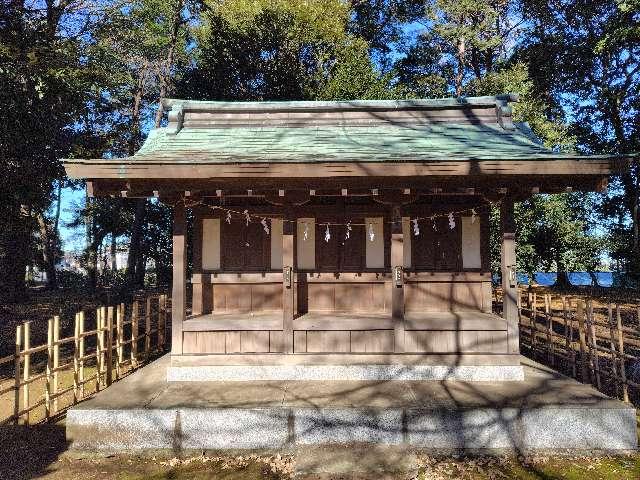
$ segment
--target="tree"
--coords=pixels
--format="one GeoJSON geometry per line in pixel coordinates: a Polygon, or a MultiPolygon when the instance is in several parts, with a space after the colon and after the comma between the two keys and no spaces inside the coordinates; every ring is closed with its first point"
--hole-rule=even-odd
{"type": "MultiPolygon", "coordinates": [[[[96,98],[96,104],[105,103],[103,122],[114,126],[118,134],[103,154],[133,156],[140,146],[145,125],[152,123],[154,128],[160,127],[163,116],[161,101],[172,89],[174,78],[178,76],[176,70],[188,62],[185,1],[136,0],[129,3],[126,8],[116,11],[103,22],[95,33],[96,42],[92,47],[92,61],[98,70],[109,70],[111,74],[109,87],[96,98]]],[[[130,237],[126,276],[129,285],[143,286],[146,265],[143,248],[145,222],[148,216],[149,202],[145,199],[118,202],[114,207],[119,211],[113,212],[114,203],[101,200],[93,202],[93,211],[103,204],[107,211],[118,217],[128,218],[126,214],[132,212],[132,221],[123,229],[121,225],[104,225],[113,227],[112,236],[125,233],[130,237]]],[[[89,242],[89,248],[95,249],[87,258],[93,262],[99,243],[89,242]]],[[[93,214],[88,217],[94,222],[103,217],[93,214]]]]}
{"type": "MultiPolygon", "coordinates": [[[[543,71],[530,70],[537,89],[547,91],[548,97],[571,114],[573,130],[576,136],[578,148],[583,152],[624,154],[640,150],[640,3],[636,0],[606,0],[598,2],[583,0],[561,0],[554,2],[542,2],[538,0],[525,0],[522,7],[533,23],[532,34],[525,40],[518,54],[521,58],[531,59],[543,52],[547,53],[546,67],[543,71]]],[[[636,157],[628,167],[612,178],[610,194],[599,203],[603,219],[612,229],[612,244],[617,246],[612,255],[623,260],[627,271],[640,274],[639,204],[640,194],[640,163],[636,157]]]]}
{"type": "Polygon", "coordinates": [[[189,98],[213,100],[288,100],[313,98],[324,79],[323,64],[330,56],[335,47],[344,40],[348,13],[347,7],[340,1],[319,2],[259,0],[249,2],[245,1],[207,2],[208,8],[202,18],[202,25],[197,34],[198,50],[195,63],[179,85],[180,96],[189,98]]]}
{"type": "Polygon", "coordinates": [[[50,267],[55,264],[56,242],[55,220],[51,223],[45,214],[55,196],[53,190],[54,182],[61,182],[64,176],[59,158],[68,153],[76,138],[74,124],[84,108],[83,99],[92,82],[90,73],[83,69],[83,45],[81,40],[98,16],[91,13],[93,4],[62,1],[44,3],[41,8],[32,8],[24,2],[4,2],[0,15],[0,101],[6,114],[0,117],[0,151],[4,180],[0,195],[0,297],[9,301],[19,298],[25,291],[25,272],[31,243],[39,238],[34,233],[39,229],[42,244],[52,284],[55,285],[55,270],[50,267]]]}
{"type": "Polygon", "coordinates": [[[327,66],[328,78],[317,94],[317,100],[395,99],[402,98],[406,95],[406,90],[392,83],[392,74],[381,75],[373,65],[368,53],[368,45],[361,39],[351,38],[337,48],[327,66]]]}

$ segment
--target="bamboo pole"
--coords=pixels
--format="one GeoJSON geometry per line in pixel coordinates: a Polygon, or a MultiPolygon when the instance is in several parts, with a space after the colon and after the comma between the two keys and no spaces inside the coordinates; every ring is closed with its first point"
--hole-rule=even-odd
{"type": "Polygon", "coordinates": [[[80,360],[79,369],[80,391],[80,397],[81,399],[85,397],[85,384],[84,380],[85,378],[84,363],[85,349],[84,334],[85,330],[84,326],[85,322],[85,316],[84,311],[80,311],[79,314],[79,354],[80,360]]]}
{"type": "Polygon", "coordinates": [[[620,372],[622,383],[623,400],[629,403],[628,384],[626,374],[625,360],[624,353],[624,335],[622,329],[622,323],[620,309],[620,305],[616,303],[616,315],[617,337],[618,348],[620,364],[620,372]]]}
{"type": "Polygon", "coordinates": [[[120,379],[122,374],[121,370],[122,364],[124,360],[123,355],[123,344],[124,340],[123,335],[124,334],[123,329],[123,304],[120,304],[116,309],[116,379],[120,379]]]}
{"type": "Polygon", "coordinates": [[[147,297],[146,300],[145,323],[145,357],[148,357],[150,355],[151,343],[151,297],[147,297]]]}
{"type": "Polygon", "coordinates": [[[587,321],[589,330],[591,351],[592,363],[593,361],[592,368],[595,375],[595,385],[598,390],[602,389],[601,388],[601,380],[599,364],[599,356],[598,352],[597,339],[594,322],[593,311],[593,304],[592,300],[588,300],[587,307],[587,321]]]}
{"type": "Polygon", "coordinates": [[[138,363],[138,341],[139,327],[138,322],[139,310],[139,306],[138,301],[134,300],[132,306],[131,319],[131,360],[133,368],[137,367],[138,363]]]}
{"type": "Polygon", "coordinates": [[[104,322],[105,308],[101,307],[96,310],[96,359],[96,392],[100,391],[102,377],[104,358],[104,322]]]}
{"type": "Polygon", "coordinates": [[[554,351],[552,331],[551,298],[551,294],[545,294],[544,297],[545,311],[546,321],[547,343],[547,360],[552,367],[554,364],[554,351]]]}
{"type": "Polygon", "coordinates": [[[106,346],[106,385],[107,387],[111,385],[113,381],[113,332],[114,310],[113,306],[109,306],[107,309],[107,317],[106,346]]]}
{"type": "Polygon", "coordinates": [[[22,403],[25,414],[24,421],[28,426],[30,423],[30,417],[31,417],[29,408],[30,406],[30,387],[29,383],[30,375],[30,353],[27,352],[30,348],[30,322],[25,322],[23,326],[24,344],[24,351],[25,349],[23,368],[23,393],[22,391],[23,398],[22,403]]]}
{"type": "Polygon", "coordinates": [[[46,380],[45,401],[45,416],[48,421],[51,415],[51,406],[52,384],[51,378],[52,378],[53,349],[53,339],[54,323],[53,319],[48,319],[47,340],[47,362],[45,376],[46,380]]]}
{"type": "Polygon", "coordinates": [[[617,361],[616,338],[614,326],[613,313],[613,306],[610,302],[607,307],[607,322],[609,326],[609,332],[610,340],[609,344],[610,348],[611,364],[611,370],[612,380],[614,381],[616,390],[616,396],[618,395],[618,391],[622,391],[622,386],[619,381],[620,380],[618,375],[617,366],[617,361]]]}
{"type": "Polygon", "coordinates": [[[568,356],[571,363],[572,378],[576,378],[577,374],[576,357],[576,353],[573,347],[574,330],[573,325],[573,313],[571,305],[571,300],[567,301],[566,297],[563,296],[562,303],[563,301],[563,313],[565,325],[565,344],[568,356]]]}
{"type": "Polygon", "coordinates": [[[159,299],[159,331],[158,338],[159,350],[164,352],[166,348],[166,294],[162,294],[159,299]]]}
{"type": "Polygon", "coordinates": [[[531,336],[532,334],[531,343],[532,354],[535,359],[537,344],[537,294],[534,290],[532,295],[533,299],[532,307],[531,312],[531,336]]]}
{"type": "Polygon", "coordinates": [[[590,381],[588,366],[586,337],[585,320],[585,307],[584,303],[581,299],[577,299],[577,306],[576,315],[578,319],[579,329],[580,357],[581,369],[581,381],[584,383],[590,381]]]}
{"type": "Polygon", "coordinates": [[[54,414],[58,412],[58,399],[57,395],[58,390],[59,374],[57,370],[59,363],[59,352],[60,348],[58,343],[60,336],[60,316],[54,316],[54,321],[53,326],[54,330],[53,335],[53,339],[54,343],[53,348],[53,392],[54,396],[53,403],[53,410],[54,414]]]}
{"type": "Polygon", "coordinates": [[[19,414],[20,410],[20,383],[22,378],[21,373],[21,355],[22,333],[22,325],[18,325],[16,328],[14,368],[14,407],[14,424],[18,425],[20,422],[19,414]]]}
{"type": "Polygon", "coordinates": [[[73,366],[73,400],[74,404],[78,403],[80,397],[79,390],[80,381],[79,374],[80,376],[79,369],[80,370],[79,366],[80,358],[79,350],[80,330],[80,314],[76,312],[74,320],[74,343],[73,366]]]}

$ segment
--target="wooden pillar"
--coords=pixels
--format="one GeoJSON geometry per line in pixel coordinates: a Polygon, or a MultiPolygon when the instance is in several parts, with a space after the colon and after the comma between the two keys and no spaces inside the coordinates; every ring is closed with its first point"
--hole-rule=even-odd
{"type": "Polygon", "coordinates": [[[183,323],[186,317],[186,234],[185,207],[183,203],[179,202],[174,206],[173,215],[173,273],[172,296],[172,348],[171,353],[174,355],[181,355],[183,346],[183,337],[182,333],[183,323]]]}
{"type": "Polygon", "coordinates": [[[400,224],[394,224],[392,228],[391,249],[391,265],[392,269],[391,288],[391,305],[392,317],[394,325],[394,352],[399,353],[404,352],[404,339],[405,335],[404,324],[404,274],[403,270],[404,260],[404,238],[400,224]]]}
{"type": "Polygon", "coordinates": [[[503,295],[503,316],[507,323],[507,352],[511,354],[519,354],[519,334],[517,300],[516,256],[515,249],[515,236],[514,203],[512,198],[505,198],[502,202],[500,208],[501,244],[501,271],[503,295]]]}
{"type": "Polygon", "coordinates": [[[294,233],[296,226],[295,222],[283,221],[282,250],[283,280],[283,294],[282,298],[283,312],[283,326],[284,348],[284,353],[293,353],[293,322],[295,311],[295,288],[294,247],[294,233]]]}

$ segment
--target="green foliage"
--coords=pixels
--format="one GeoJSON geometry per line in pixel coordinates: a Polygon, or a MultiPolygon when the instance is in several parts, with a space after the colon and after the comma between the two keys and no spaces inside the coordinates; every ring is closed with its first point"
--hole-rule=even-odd
{"type": "Polygon", "coordinates": [[[536,195],[519,205],[516,211],[518,231],[517,229],[519,246],[518,253],[518,265],[521,270],[531,274],[538,270],[559,272],[578,271],[595,271],[600,269],[600,255],[603,245],[603,239],[589,231],[588,225],[584,222],[584,213],[590,206],[585,195],[571,194],[559,194],[555,195],[536,195]]]}
{"type": "Polygon", "coordinates": [[[546,113],[550,109],[538,95],[533,82],[529,77],[527,64],[519,62],[511,66],[505,67],[489,73],[480,78],[471,80],[465,89],[471,95],[496,95],[507,92],[513,92],[519,94],[519,101],[513,105],[513,113],[514,121],[521,122],[527,122],[535,134],[542,139],[547,147],[565,151],[573,149],[576,139],[571,136],[567,125],[561,120],[550,119],[546,113]]]}
{"type": "Polygon", "coordinates": [[[256,2],[230,1],[212,3],[202,18],[202,24],[197,33],[199,47],[195,65],[188,72],[178,87],[181,95],[196,99],[268,100],[311,99],[318,87],[317,82],[321,80],[322,62],[334,48],[344,40],[348,12],[343,3],[336,0],[330,2],[308,1],[260,1],[256,2]]]}
{"type": "Polygon", "coordinates": [[[351,38],[335,50],[333,58],[329,61],[330,65],[328,69],[328,79],[321,88],[317,95],[317,100],[350,100],[361,99],[366,100],[381,99],[396,99],[405,97],[404,89],[391,83],[393,77],[391,73],[383,75],[379,73],[373,65],[368,53],[368,46],[364,40],[351,38]]]}

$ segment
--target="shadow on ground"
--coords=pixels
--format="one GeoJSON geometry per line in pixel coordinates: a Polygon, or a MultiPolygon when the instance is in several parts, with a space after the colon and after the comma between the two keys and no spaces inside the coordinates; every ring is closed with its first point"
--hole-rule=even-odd
{"type": "Polygon", "coordinates": [[[0,478],[4,480],[39,478],[49,472],[52,464],[68,449],[69,445],[65,437],[65,428],[60,423],[34,426],[0,426],[0,478]]]}

